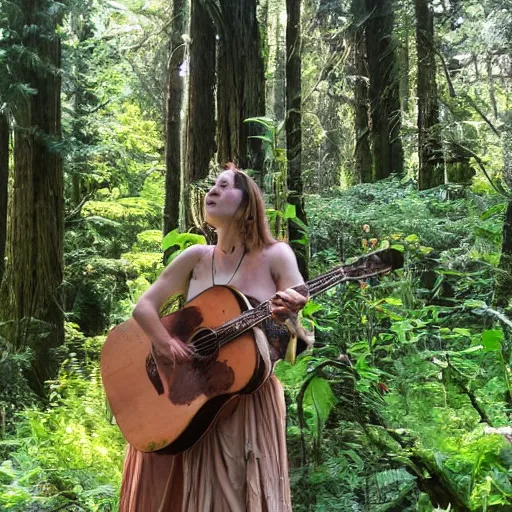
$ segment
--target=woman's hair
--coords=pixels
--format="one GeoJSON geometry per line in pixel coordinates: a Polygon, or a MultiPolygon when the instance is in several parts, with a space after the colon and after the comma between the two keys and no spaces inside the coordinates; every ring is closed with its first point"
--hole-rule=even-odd
{"type": "Polygon", "coordinates": [[[230,162],[224,167],[228,170],[234,171],[234,186],[242,191],[242,201],[235,216],[236,226],[241,234],[247,251],[249,252],[255,249],[260,249],[276,242],[270,231],[265,212],[265,204],[260,189],[253,179],[244,172],[236,167],[234,163],[230,162]]]}

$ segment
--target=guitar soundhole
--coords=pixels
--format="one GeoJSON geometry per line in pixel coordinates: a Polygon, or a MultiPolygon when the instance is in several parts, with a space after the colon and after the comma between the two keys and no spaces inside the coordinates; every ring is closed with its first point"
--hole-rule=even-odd
{"type": "Polygon", "coordinates": [[[196,358],[205,359],[216,359],[219,349],[219,345],[215,333],[210,329],[204,328],[195,333],[189,343],[189,345],[193,352],[196,358]]]}

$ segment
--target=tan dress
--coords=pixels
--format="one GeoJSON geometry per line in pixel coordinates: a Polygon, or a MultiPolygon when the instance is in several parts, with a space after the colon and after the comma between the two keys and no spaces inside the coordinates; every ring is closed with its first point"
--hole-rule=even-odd
{"type": "MultiPolygon", "coordinates": [[[[266,381],[260,389],[253,394],[240,396],[229,404],[209,431],[196,445],[180,455],[166,455],[140,452],[128,445],[124,466],[121,493],[120,512],[290,512],[291,506],[285,432],[285,404],[282,386],[273,374],[266,381]]],[[[260,336],[256,336],[258,344],[270,371],[272,364],[271,350],[265,336],[260,329],[255,329],[260,336]]]]}

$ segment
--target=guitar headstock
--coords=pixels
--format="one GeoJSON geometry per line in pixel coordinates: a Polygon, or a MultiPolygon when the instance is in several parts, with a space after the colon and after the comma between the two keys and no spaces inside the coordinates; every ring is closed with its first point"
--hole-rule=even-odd
{"type": "Polygon", "coordinates": [[[360,279],[393,271],[403,267],[404,261],[403,255],[400,251],[391,248],[387,248],[363,255],[353,262],[343,266],[344,272],[347,278],[360,278],[360,279]]]}

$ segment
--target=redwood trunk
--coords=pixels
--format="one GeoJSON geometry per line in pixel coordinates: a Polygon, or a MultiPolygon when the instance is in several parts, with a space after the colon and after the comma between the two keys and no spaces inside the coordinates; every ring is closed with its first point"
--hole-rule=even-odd
{"type": "Polygon", "coordinates": [[[249,136],[262,134],[260,126],[253,123],[244,123],[244,119],[265,115],[264,76],[263,58],[261,54],[260,33],[256,13],[257,0],[220,0],[222,23],[218,24],[219,37],[218,70],[218,92],[217,97],[218,119],[217,131],[218,159],[220,164],[233,160],[242,168],[250,167],[261,173],[263,165],[262,145],[260,139],[248,139],[249,136]]]}
{"type": "Polygon", "coordinates": [[[9,155],[9,123],[6,113],[0,111],[0,284],[2,280],[4,269],[4,261],[6,244],[7,224],[8,187],[9,155]]]}
{"type": "Polygon", "coordinates": [[[444,169],[441,144],[436,131],[439,120],[436,75],[436,66],[434,50],[434,29],[433,14],[429,0],[415,0],[416,25],[416,41],[418,61],[417,93],[418,99],[418,134],[419,168],[418,182],[420,190],[432,188],[444,183],[444,169]]]}
{"type": "Polygon", "coordinates": [[[185,227],[188,228],[201,223],[202,201],[202,196],[191,184],[195,181],[205,178],[208,174],[209,166],[215,151],[215,121],[214,98],[215,76],[215,33],[213,21],[200,0],[192,0],[191,4],[190,25],[189,75],[188,82],[186,120],[184,138],[184,145],[183,198],[185,227]]]}
{"type": "Polygon", "coordinates": [[[355,155],[355,181],[359,183],[373,182],[372,156],[370,144],[369,107],[368,85],[367,81],[368,73],[366,63],[365,38],[364,27],[359,23],[364,16],[364,11],[359,0],[352,0],[351,10],[354,17],[354,28],[352,32],[353,44],[353,61],[354,73],[356,77],[354,87],[354,125],[356,138],[355,155]]]}
{"type": "Polygon", "coordinates": [[[509,201],[505,214],[503,228],[503,232],[501,254],[499,265],[499,271],[496,276],[495,292],[494,297],[494,302],[497,307],[506,308],[511,297],[512,281],[512,201],[509,201]]]}
{"type": "Polygon", "coordinates": [[[393,12],[394,6],[392,0],[366,0],[366,6],[369,17],[366,26],[366,45],[369,77],[370,81],[369,92],[371,111],[371,123],[374,169],[374,179],[379,180],[387,177],[392,173],[403,174],[403,151],[400,137],[401,115],[399,96],[399,84],[396,54],[396,46],[393,36],[394,17],[393,12]]]}
{"type": "Polygon", "coordinates": [[[60,109],[60,41],[56,34],[56,20],[42,19],[37,15],[47,8],[47,2],[40,0],[24,0],[22,8],[25,26],[42,25],[41,32],[24,34],[23,44],[38,54],[42,61],[52,67],[20,68],[23,81],[38,91],[37,95],[28,97],[25,102],[20,102],[13,111],[16,123],[14,134],[14,175],[11,208],[9,218],[7,252],[7,267],[5,271],[4,290],[8,291],[8,304],[2,315],[12,321],[14,328],[12,341],[15,346],[22,347],[30,342],[33,346],[35,354],[33,387],[40,391],[44,381],[55,373],[55,361],[50,356],[50,348],[60,345],[64,342],[64,322],[59,289],[62,282],[63,264],[63,177],[61,156],[55,148],[61,137],[60,109]]]}
{"type": "Polygon", "coordinates": [[[185,46],[182,36],[186,30],[187,23],[186,0],[173,0],[172,23],[168,64],[167,69],[166,114],[166,125],[165,132],[166,144],[165,148],[166,172],[165,203],[163,229],[164,235],[178,227],[179,223],[181,178],[181,146],[182,142],[181,131],[181,111],[183,106],[184,88],[184,79],[182,73],[185,56],[185,46]]]}
{"type": "MultiPolygon", "coordinates": [[[[302,131],[301,127],[302,119],[301,62],[301,45],[300,0],[286,0],[286,4],[288,17],[286,31],[286,50],[287,54],[286,65],[286,119],[285,123],[288,170],[287,183],[289,192],[288,197],[288,203],[296,206],[296,215],[303,223],[307,222],[303,199],[303,184],[301,172],[302,154],[302,131]]],[[[307,245],[295,242],[302,239],[304,235],[293,221],[288,223],[289,239],[297,257],[300,271],[306,280],[308,276],[307,259],[307,245]]]]}

